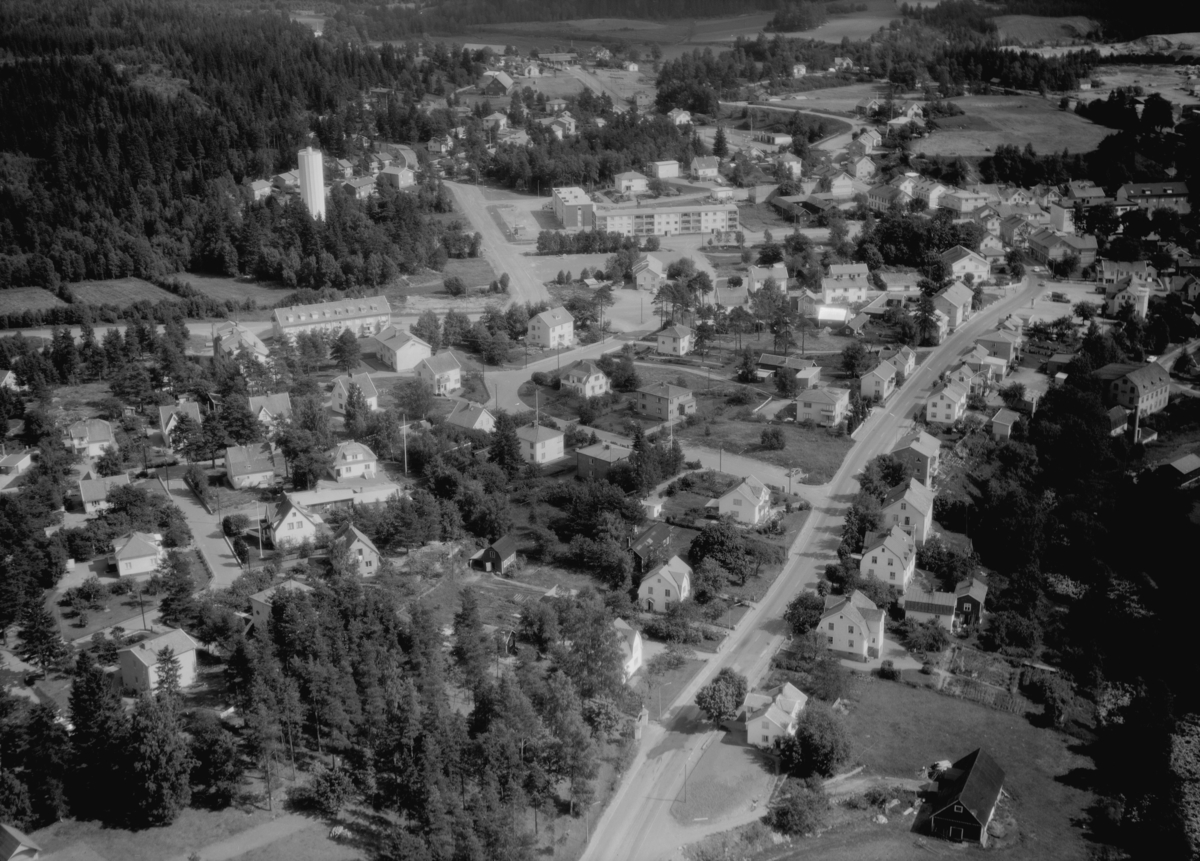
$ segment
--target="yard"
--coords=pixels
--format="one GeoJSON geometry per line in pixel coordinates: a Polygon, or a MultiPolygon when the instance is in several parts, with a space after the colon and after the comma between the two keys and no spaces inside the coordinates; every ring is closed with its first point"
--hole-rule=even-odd
{"type": "Polygon", "coordinates": [[[743,732],[727,732],[719,735],[702,754],[688,774],[685,791],[677,796],[671,808],[672,817],[684,825],[715,820],[763,806],[769,801],[776,778],[774,761],[760,750],[747,744],[743,732]]]}
{"type": "Polygon", "coordinates": [[[1032,96],[1003,96],[994,95],[960,98],[952,101],[966,112],[964,116],[948,117],[938,121],[941,128],[925,139],[913,141],[913,149],[922,155],[965,156],[985,156],[1001,145],[1011,144],[1023,147],[1027,142],[1039,153],[1061,152],[1066,149],[1073,153],[1084,153],[1095,149],[1103,138],[1111,134],[1111,130],[1095,124],[1071,112],[1060,110],[1056,102],[1032,96]]]}
{"type": "Polygon", "coordinates": [[[64,307],[68,304],[51,292],[38,287],[20,287],[0,290],[0,316],[7,315],[18,315],[25,311],[39,311],[59,307],[64,307]]]}
{"type": "Polygon", "coordinates": [[[155,303],[165,301],[180,301],[178,297],[144,280],[132,277],[70,284],[68,287],[75,302],[96,305],[112,305],[120,307],[126,307],[140,301],[155,303]]]}
{"type": "Polygon", "coordinates": [[[799,468],[806,473],[805,484],[823,484],[832,479],[853,444],[853,440],[848,435],[840,435],[823,428],[806,428],[790,423],[770,424],[741,417],[749,408],[741,408],[736,412],[724,414],[704,410],[702,420],[694,425],[677,427],[676,436],[686,443],[743,455],[783,468],[799,468]],[[785,437],[785,447],[781,450],[765,450],[761,443],[761,432],[768,426],[781,428],[785,437]]]}
{"type": "Polygon", "coordinates": [[[273,308],[287,298],[294,291],[282,285],[267,284],[243,278],[222,277],[184,273],[180,277],[200,293],[216,300],[240,302],[252,300],[261,308],[273,308]]]}
{"type": "MultiPolygon", "coordinates": [[[[1015,859],[1086,858],[1089,850],[1078,823],[1085,820],[1093,795],[1079,786],[1092,766],[1090,760],[1076,752],[1076,741],[1053,730],[1036,728],[1026,718],[868,676],[855,675],[845,725],[856,745],[854,757],[871,774],[900,778],[916,778],[928,764],[945,759],[956,760],[980,746],[988,750],[1006,772],[1005,788],[1020,837],[1005,846],[1006,857],[1015,859]]],[[[896,855],[864,857],[929,857],[912,853],[913,835],[894,836],[896,855]]],[[[820,851],[804,857],[826,858],[820,851]]],[[[945,845],[931,840],[932,847],[945,845]]],[[[837,853],[830,858],[848,857],[837,853]]]]}

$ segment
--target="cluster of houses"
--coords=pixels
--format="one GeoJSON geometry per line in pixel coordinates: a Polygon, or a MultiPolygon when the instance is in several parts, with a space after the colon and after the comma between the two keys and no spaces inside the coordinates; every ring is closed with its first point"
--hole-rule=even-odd
{"type": "MultiPolygon", "coordinates": [[[[365,139],[359,141],[363,153],[353,158],[338,158],[318,153],[321,169],[317,175],[325,196],[337,186],[360,201],[376,195],[381,184],[397,190],[410,188],[416,183],[419,166],[416,153],[409,145],[386,142],[372,143],[365,139]]],[[[245,184],[251,198],[257,202],[273,196],[282,202],[304,193],[302,177],[306,166],[302,163],[298,169],[281,172],[266,179],[247,180],[245,184]]]]}

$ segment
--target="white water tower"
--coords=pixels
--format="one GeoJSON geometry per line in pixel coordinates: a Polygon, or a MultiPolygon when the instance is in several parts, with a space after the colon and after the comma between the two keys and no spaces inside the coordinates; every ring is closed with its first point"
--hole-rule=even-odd
{"type": "Polygon", "coordinates": [[[318,218],[325,220],[325,194],[323,176],[323,164],[322,153],[309,146],[299,152],[299,174],[301,198],[314,219],[318,218]]]}

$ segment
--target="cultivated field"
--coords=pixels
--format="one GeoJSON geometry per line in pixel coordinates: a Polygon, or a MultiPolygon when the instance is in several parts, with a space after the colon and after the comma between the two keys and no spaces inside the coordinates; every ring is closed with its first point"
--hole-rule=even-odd
{"type": "Polygon", "coordinates": [[[519,77],[515,79],[516,86],[522,90],[526,87],[530,87],[536,92],[544,93],[548,98],[560,97],[564,98],[576,95],[583,91],[584,84],[566,72],[553,72],[536,78],[519,77]]]}
{"type": "Polygon", "coordinates": [[[1156,93],[1171,101],[1191,100],[1185,89],[1187,75],[1185,68],[1168,65],[1157,66],[1121,65],[1119,66],[1099,66],[1093,73],[1093,77],[1103,82],[1104,86],[1080,93],[1079,97],[1086,101],[1106,98],[1116,88],[1141,87],[1146,95],[1156,93]]]}
{"type": "Polygon", "coordinates": [[[125,307],[140,301],[148,301],[154,303],[165,301],[179,301],[178,297],[148,282],[138,278],[122,278],[80,283],[69,285],[69,289],[76,302],[98,305],[110,305],[125,307]]]}
{"type": "Polygon", "coordinates": [[[1112,131],[1082,118],[1071,112],[1060,110],[1055,102],[1035,97],[975,96],[954,100],[966,113],[962,116],[945,118],[939,122],[942,128],[927,138],[913,142],[913,149],[919,153],[948,156],[985,156],[1001,145],[1012,144],[1022,147],[1029,142],[1039,153],[1058,152],[1067,149],[1074,153],[1090,152],[1112,131]]]}
{"type": "Polygon", "coordinates": [[[1006,15],[993,18],[1002,38],[1014,40],[1022,44],[1031,45],[1044,42],[1050,43],[1079,41],[1096,26],[1096,22],[1083,16],[1045,17],[1026,15],[1006,15]]]}
{"type": "Polygon", "coordinates": [[[0,290],[0,315],[19,314],[27,310],[32,311],[46,310],[51,308],[67,306],[66,303],[57,296],[42,288],[34,287],[22,287],[0,290]]]}
{"type": "Polygon", "coordinates": [[[855,105],[862,99],[873,97],[879,98],[885,94],[885,87],[875,83],[858,83],[852,85],[812,90],[783,100],[778,106],[799,108],[809,110],[851,116],[855,116],[855,105]]]}
{"type": "MultiPolygon", "coordinates": [[[[918,778],[921,769],[940,759],[956,760],[980,746],[990,751],[1006,773],[1004,788],[1009,798],[1004,804],[1015,818],[1019,837],[1004,849],[1006,859],[1071,859],[1088,857],[1084,836],[1077,823],[1084,820],[1094,797],[1081,786],[1092,766],[1090,760],[1074,751],[1078,743],[1062,733],[1033,726],[1028,719],[928,691],[866,677],[858,680],[850,692],[851,708],[844,722],[855,745],[854,759],[865,765],[867,773],[900,778],[918,778]]],[[[894,835],[894,854],[876,856],[872,851],[856,857],[928,858],[931,854],[912,853],[913,834],[894,835]]],[[[844,857],[815,851],[804,858],[844,857]]]]}
{"type": "Polygon", "coordinates": [[[282,285],[276,286],[248,281],[236,278],[209,276],[186,273],[179,276],[199,292],[218,301],[232,301],[243,302],[248,299],[252,300],[261,308],[273,308],[292,291],[282,285]]]}

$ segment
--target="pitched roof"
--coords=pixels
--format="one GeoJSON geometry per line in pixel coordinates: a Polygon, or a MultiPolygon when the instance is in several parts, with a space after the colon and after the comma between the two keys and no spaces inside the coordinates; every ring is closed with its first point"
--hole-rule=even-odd
{"type": "Polygon", "coordinates": [[[819,403],[826,403],[835,405],[849,398],[849,391],[845,389],[835,388],[813,388],[801,392],[797,394],[796,399],[806,402],[819,403]]]}
{"type": "Polygon", "coordinates": [[[895,377],[898,372],[895,366],[885,359],[880,361],[869,373],[885,379],[890,379],[895,377]]]}
{"type": "Polygon", "coordinates": [[[676,324],[661,330],[659,334],[671,335],[677,338],[685,338],[693,335],[693,330],[686,326],[676,324]]]}
{"type": "Polygon", "coordinates": [[[603,370],[592,360],[578,360],[566,368],[564,376],[573,379],[579,378],[586,379],[598,374],[604,376],[603,370]]]}
{"type": "Polygon", "coordinates": [[[273,472],[275,467],[271,447],[266,443],[253,443],[246,446],[231,446],[226,449],[227,470],[231,477],[237,477],[246,475],[273,472]]]}
{"type": "Polygon", "coordinates": [[[890,530],[884,532],[868,533],[864,540],[863,551],[864,558],[870,552],[883,548],[899,558],[907,565],[908,560],[916,553],[912,538],[897,525],[893,525],[890,530]]]}
{"type": "Polygon", "coordinates": [[[514,539],[510,533],[498,539],[490,544],[489,547],[496,552],[501,560],[506,560],[516,555],[517,551],[517,546],[514,539]]]}
{"type": "Polygon", "coordinates": [[[902,483],[890,489],[881,503],[881,507],[885,508],[899,501],[903,500],[922,514],[932,511],[935,494],[931,489],[915,478],[910,478],[907,484],[902,483]]]}
{"type": "Polygon", "coordinates": [[[155,666],[158,662],[158,653],[165,648],[170,648],[176,657],[197,649],[200,645],[184,631],[179,629],[173,629],[164,633],[140,642],[120,651],[130,653],[145,666],[155,666]]]}
{"type": "Polygon", "coordinates": [[[828,268],[828,275],[831,277],[854,276],[865,276],[869,275],[869,268],[867,264],[863,263],[850,263],[848,264],[831,264],[828,268]]]}
{"type": "Polygon", "coordinates": [[[69,433],[72,438],[86,439],[89,444],[111,442],[113,438],[111,425],[108,421],[100,419],[90,419],[74,422],[69,429],[69,433]]]}
{"type": "Polygon", "coordinates": [[[971,579],[960,582],[955,589],[955,594],[956,598],[968,596],[982,603],[985,599],[988,592],[988,586],[986,582],[976,577],[972,577],[971,579]]]}
{"type": "Polygon", "coordinates": [[[954,594],[929,589],[925,577],[917,576],[910,582],[902,597],[902,605],[906,612],[926,613],[931,615],[953,617],[956,607],[956,598],[954,594]]]}
{"type": "Polygon", "coordinates": [[[576,454],[610,463],[615,463],[630,457],[632,453],[632,449],[614,443],[604,442],[599,442],[576,450],[576,454]]]}
{"type": "Polygon", "coordinates": [[[574,322],[573,316],[569,313],[565,307],[560,306],[541,312],[530,320],[531,325],[535,320],[540,322],[549,328],[552,328],[574,322]]]}
{"type": "Polygon", "coordinates": [[[660,276],[665,272],[661,261],[655,257],[647,256],[638,261],[634,266],[632,271],[635,276],[641,272],[649,270],[654,274],[660,276]]]}
{"type": "Polygon", "coordinates": [[[513,78],[503,71],[490,71],[483,74],[484,79],[481,83],[482,87],[491,82],[486,79],[494,79],[499,83],[506,88],[510,88],[514,86],[514,82],[513,78]]]}
{"type": "Polygon", "coordinates": [[[540,425],[525,425],[517,429],[516,433],[519,439],[533,443],[554,439],[563,436],[562,431],[540,425]]]}
{"type": "Polygon", "coordinates": [[[114,551],[113,556],[118,560],[146,558],[152,556],[158,557],[161,547],[161,538],[158,534],[138,532],[134,531],[118,537],[113,542],[114,551]]]}
{"type": "Polygon", "coordinates": [[[618,618],[613,620],[612,625],[618,636],[619,643],[626,659],[632,656],[633,645],[641,633],[635,629],[622,619],[618,618]]]}
{"type": "Polygon", "coordinates": [[[378,459],[374,452],[366,445],[355,441],[346,441],[338,444],[327,452],[335,464],[340,461],[345,462],[356,459],[352,456],[357,455],[358,460],[367,461],[377,461],[378,459]]]}
{"type": "MultiPolygon", "coordinates": [[[[256,355],[264,357],[269,354],[269,350],[258,336],[238,323],[231,321],[227,321],[216,326],[214,330],[214,336],[218,339],[221,351],[234,353],[243,345],[256,355]]],[[[262,183],[268,187],[267,183],[262,183]]]]}
{"type": "Polygon", "coordinates": [[[494,421],[494,417],[488,410],[481,406],[477,405],[473,405],[465,409],[459,410],[446,418],[445,421],[448,424],[469,429],[476,429],[479,421],[485,414],[494,421]]]}
{"type": "Polygon", "coordinates": [[[653,550],[669,547],[676,530],[675,526],[661,522],[656,522],[640,534],[631,545],[631,551],[640,557],[653,550]]]}
{"type": "Polygon", "coordinates": [[[1177,471],[1183,476],[1187,476],[1200,469],[1200,456],[1195,453],[1191,453],[1171,462],[1168,466],[1177,471]]]}
{"type": "Polygon", "coordinates": [[[663,382],[659,382],[638,388],[638,393],[643,393],[657,397],[667,398],[669,400],[684,397],[689,397],[693,394],[690,389],[663,382]]]}
{"type": "Polygon", "coordinates": [[[953,804],[964,806],[980,824],[986,823],[999,798],[1005,776],[1004,772],[991,756],[981,749],[977,749],[953,764],[938,780],[938,793],[935,803],[936,813],[953,804]]]}
{"type": "Polygon", "coordinates": [[[769,492],[765,485],[751,474],[746,477],[737,485],[722,495],[721,500],[728,499],[737,496],[748,500],[754,505],[758,505],[765,499],[769,499],[769,492]]]}
{"type": "Polygon", "coordinates": [[[435,375],[440,375],[461,368],[461,364],[453,354],[447,350],[433,355],[422,360],[418,365],[427,367],[429,371],[435,375]]]}
{"type": "Polygon", "coordinates": [[[334,536],[334,540],[340,540],[345,539],[348,546],[358,542],[362,542],[379,556],[379,551],[369,537],[355,526],[350,521],[346,521],[337,531],[334,536]]]}
{"type": "Polygon", "coordinates": [[[294,590],[302,592],[309,592],[313,591],[313,587],[290,577],[281,582],[265,589],[250,596],[250,600],[256,600],[269,604],[274,595],[281,590],[285,591],[294,590]]]}
{"type": "Polygon", "coordinates": [[[1020,420],[1020,414],[1008,408],[1000,408],[991,420],[995,424],[1002,425],[1010,427],[1020,420]]]}
{"type": "Polygon", "coordinates": [[[20,851],[29,849],[36,853],[41,852],[41,847],[27,835],[12,826],[0,823],[0,858],[6,861],[20,851]]]}
{"type": "Polygon", "coordinates": [[[937,298],[941,298],[953,305],[957,307],[971,302],[973,297],[973,291],[960,283],[954,283],[937,294],[937,298]]]}
{"type": "Polygon", "coordinates": [[[275,309],[273,316],[276,323],[282,327],[308,325],[316,321],[350,320],[368,316],[391,315],[391,309],[387,299],[382,296],[377,296],[284,307],[275,309]]]}
{"type": "Polygon", "coordinates": [[[286,494],[283,500],[277,505],[276,512],[270,523],[273,528],[282,523],[293,509],[316,526],[324,525],[324,519],[318,514],[311,511],[303,505],[293,500],[286,494]]]}
{"type": "Polygon", "coordinates": [[[967,390],[957,382],[948,382],[941,388],[934,391],[930,397],[934,397],[943,394],[949,399],[956,402],[965,399],[967,395],[967,390]]]}
{"type": "Polygon", "coordinates": [[[289,393],[285,392],[261,396],[252,396],[248,398],[248,405],[250,412],[256,416],[264,410],[273,418],[285,418],[290,416],[292,410],[289,393]]]}
{"type": "Polygon", "coordinates": [[[400,349],[410,343],[415,343],[431,349],[428,343],[413,334],[393,325],[387,327],[374,336],[375,340],[388,349],[394,351],[400,349]]]}
{"type": "Polygon", "coordinates": [[[684,583],[690,583],[692,569],[676,554],[652,570],[642,581],[645,582],[656,575],[660,575],[677,588],[681,593],[684,589],[684,583]]]}
{"type": "Polygon", "coordinates": [[[627,171],[615,175],[614,179],[619,183],[626,180],[647,180],[647,176],[635,171],[627,171]]]}
{"type": "Polygon", "coordinates": [[[333,381],[334,388],[339,388],[345,391],[348,395],[352,384],[357,385],[365,398],[378,398],[378,390],[371,379],[369,374],[365,372],[351,376],[342,374],[333,381]]]}
{"type": "Polygon", "coordinates": [[[691,166],[692,170],[707,169],[715,169],[719,168],[720,161],[718,157],[714,156],[697,156],[692,159],[691,166]]]}
{"type": "Polygon", "coordinates": [[[85,503],[97,502],[105,500],[111,488],[119,486],[127,486],[131,483],[128,474],[123,473],[112,476],[80,480],[79,485],[81,500],[85,503]]]}
{"type": "Polygon", "coordinates": [[[1170,376],[1163,367],[1154,361],[1143,365],[1135,363],[1110,363],[1093,372],[1094,376],[1100,380],[1109,382],[1120,379],[1128,380],[1132,384],[1142,393],[1170,384],[1170,376]]]}

